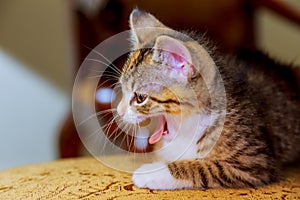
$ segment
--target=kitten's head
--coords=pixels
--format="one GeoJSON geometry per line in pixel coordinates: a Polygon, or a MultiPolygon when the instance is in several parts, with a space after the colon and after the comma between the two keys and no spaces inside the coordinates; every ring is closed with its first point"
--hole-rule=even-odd
{"type": "Polygon", "coordinates": [[[135,9],[130,16],[130,24],[132,36],[132,43],[133,49],[124,67],[120,80],[122,88],[123,97],[118,106],[118,113],[124,121],[132,123],[138,123],[149,117],[165,114],[174,115],[178,115],[182,114],[187,115],[194,112],[198,112],[208,104],[209,100],[209,93],[207,88],[212,86],[213,81],[215,74],[214,67],[214,63],[207,51],[197,42],[185,35],[167,27],[150,14],[135,9]]]}

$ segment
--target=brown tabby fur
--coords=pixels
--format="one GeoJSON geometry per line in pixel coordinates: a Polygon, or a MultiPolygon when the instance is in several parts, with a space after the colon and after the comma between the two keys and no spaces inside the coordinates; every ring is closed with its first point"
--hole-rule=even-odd
{"type": "MultiPolygon", "coordinates": [[[[212,150],[203,158],[198,158],[169,162],[167,165],[172,175],[179,180],[186,180],[192,182],[194,188],[239,187],[253,187],[270,183],[278,180],[278,175],[283,165],[298,162],[300,155],[300,99],[297,81],[292,72],[291,67],[275,62],[262,53],[246,51],[236,56],[217,54],[215,48],[203,37],[196,36],[192,34],[188,35],[199,42],[194,44],[187,38],[183,38],[171,29],[163,32],[155,31],[145,32],[137,29],[144,26],[157,27],[166,27],[151,15],[140,12],[138,17],[132,16],[131,27],[134,35],[133,42],[134,48],[142,48],[131,53],[120,80],[123,88],[134,91],[145,83],[149,84],[154,80],[169,85],[171,89],[165,88],[149,97],[149,102],[144,106],[136,108],[138,113],[147,115],[165,112],[174,115],[181,113],[188,115],[194,109],[196,104],[189,98],[188,91],[183,88],[191,87],[199,91],[198,102],[200,106],[199,110],[211,110],[211,104],[206,87],[214,88],[213,92],[218,93],[218,88],[214,78],[215,72],[206,72],[213,77],[208,79],[212,82],[205,85],[200,75],[196,74],[189,82],[187,86],[182,86],[176,81],[171,82],[164,77],[159,75],[164,69],[159,63],[153,60],[154,52],[153,48],[156,38],[161,35],[167,35],[184,43],[189,49],[194,58],[202,59],[202,65],[206,63],[206,57],[195,50],[197,45],[201,45],[212,59],[220,72],[225,86],[227,102],[226,106],[227,112],[224,125],[221,134],[212,150]],[[179,91],[180,98],[170,91],[179,91]]],[[[213,125],[208,127],[202,137],[197,140],[199,156],[210,145],[207,141],[214,138],[221,125],[217,119],[213,125]]]]}

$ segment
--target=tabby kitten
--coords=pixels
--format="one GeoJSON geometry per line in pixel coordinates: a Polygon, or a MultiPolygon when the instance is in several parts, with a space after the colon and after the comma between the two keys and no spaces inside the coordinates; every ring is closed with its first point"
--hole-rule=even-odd
{"type": "Polygon", "coordinates": [[[149,143],[158,145],[162,148],[158,153],[162,161],[143,165],[134,172],[132,179],[135,185],[141,188],[160,189],[206,188],[243,187],[253,187],[267,184],[278,180],[278,172],[283,165],[295,162],[300,156],[300,100],[296,78],[294,78],[290,68],[276,63],[260,53],[256,53],[233,57],[214,53],[215,49],[203,37],[194,41],[188,36],[177,32],[167,27],[150,14],[134,9],[130,16],[133,50],[124,66],[120,81],[122,88],[123,97],[118,106],[117,111],[122,120],[129,123],[139,123],[150,117],[159,117],[161,122],[157,130],[149,139],[149,143]]]}

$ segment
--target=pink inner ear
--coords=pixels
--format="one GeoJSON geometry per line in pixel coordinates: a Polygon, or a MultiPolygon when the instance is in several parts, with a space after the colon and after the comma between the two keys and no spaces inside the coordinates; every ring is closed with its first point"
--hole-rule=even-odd
{"type": "Polygon", "coordinates": [[[189,50],[184,46],[185,45],[178,40],[177,40],[168,36],[160,36],[157,40],[155,46],[156,49],[160,49],[161,51],[161,55],[157,55],[156,59],[160,60],[161,62],[169,67],[168,75],[174,78],[182,78],[186,80],[187,79],[189,75],[193,75],[194,73],[194,69],[192,65],[191,64],[191,56],[189,50]]]}
{"type": "Polygon", "coordinates": [[[165,51],[162,53],[164,54],[163,59],[164,57],[164,61],[163,63],[167,64],[166,65],[171,67],[170,72],[170,74],[175,74],[173,73],[178,72],[182,75],[185,76],[189,75],[188,74],[189,63],[181,56],[177,54],[165,51]]]}
{"type": "Polygon", "coordinates": [[[170,60],[170,65],[175,68],[183,68],[185,64],[187,64],[186,60],[182,57],[178,55],[173,53],[169,53],[170,55],[169,54],[170,60]]]}

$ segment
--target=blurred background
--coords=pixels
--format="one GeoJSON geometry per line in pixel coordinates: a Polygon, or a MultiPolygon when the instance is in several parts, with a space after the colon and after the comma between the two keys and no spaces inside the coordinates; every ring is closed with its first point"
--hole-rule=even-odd
{"type": "MultiPolygon", "coordinates": [[[[0,169],[33,163],[49,161],[54,159],[79,156],[84,154],[73,121],[71,111],[71,95],[74,78],[81,63],[91,49],[110,36],[128,29],[128,17],[131,10],[137,6],[152,13],[168,26],[178,29],[192,29],[205,32],[219,44],[221,51],[233,53],[241,49],[259,49],[265,51],[278,60],[300,66],[300,0],[188,0],[184,1],[176,0],[168,1],[150,0],[47,0],[43,1],[37,0],[0,0],[0,169]]],[[[96,102],[98,107],[106,107],[100,102],[96,102]]]]}

